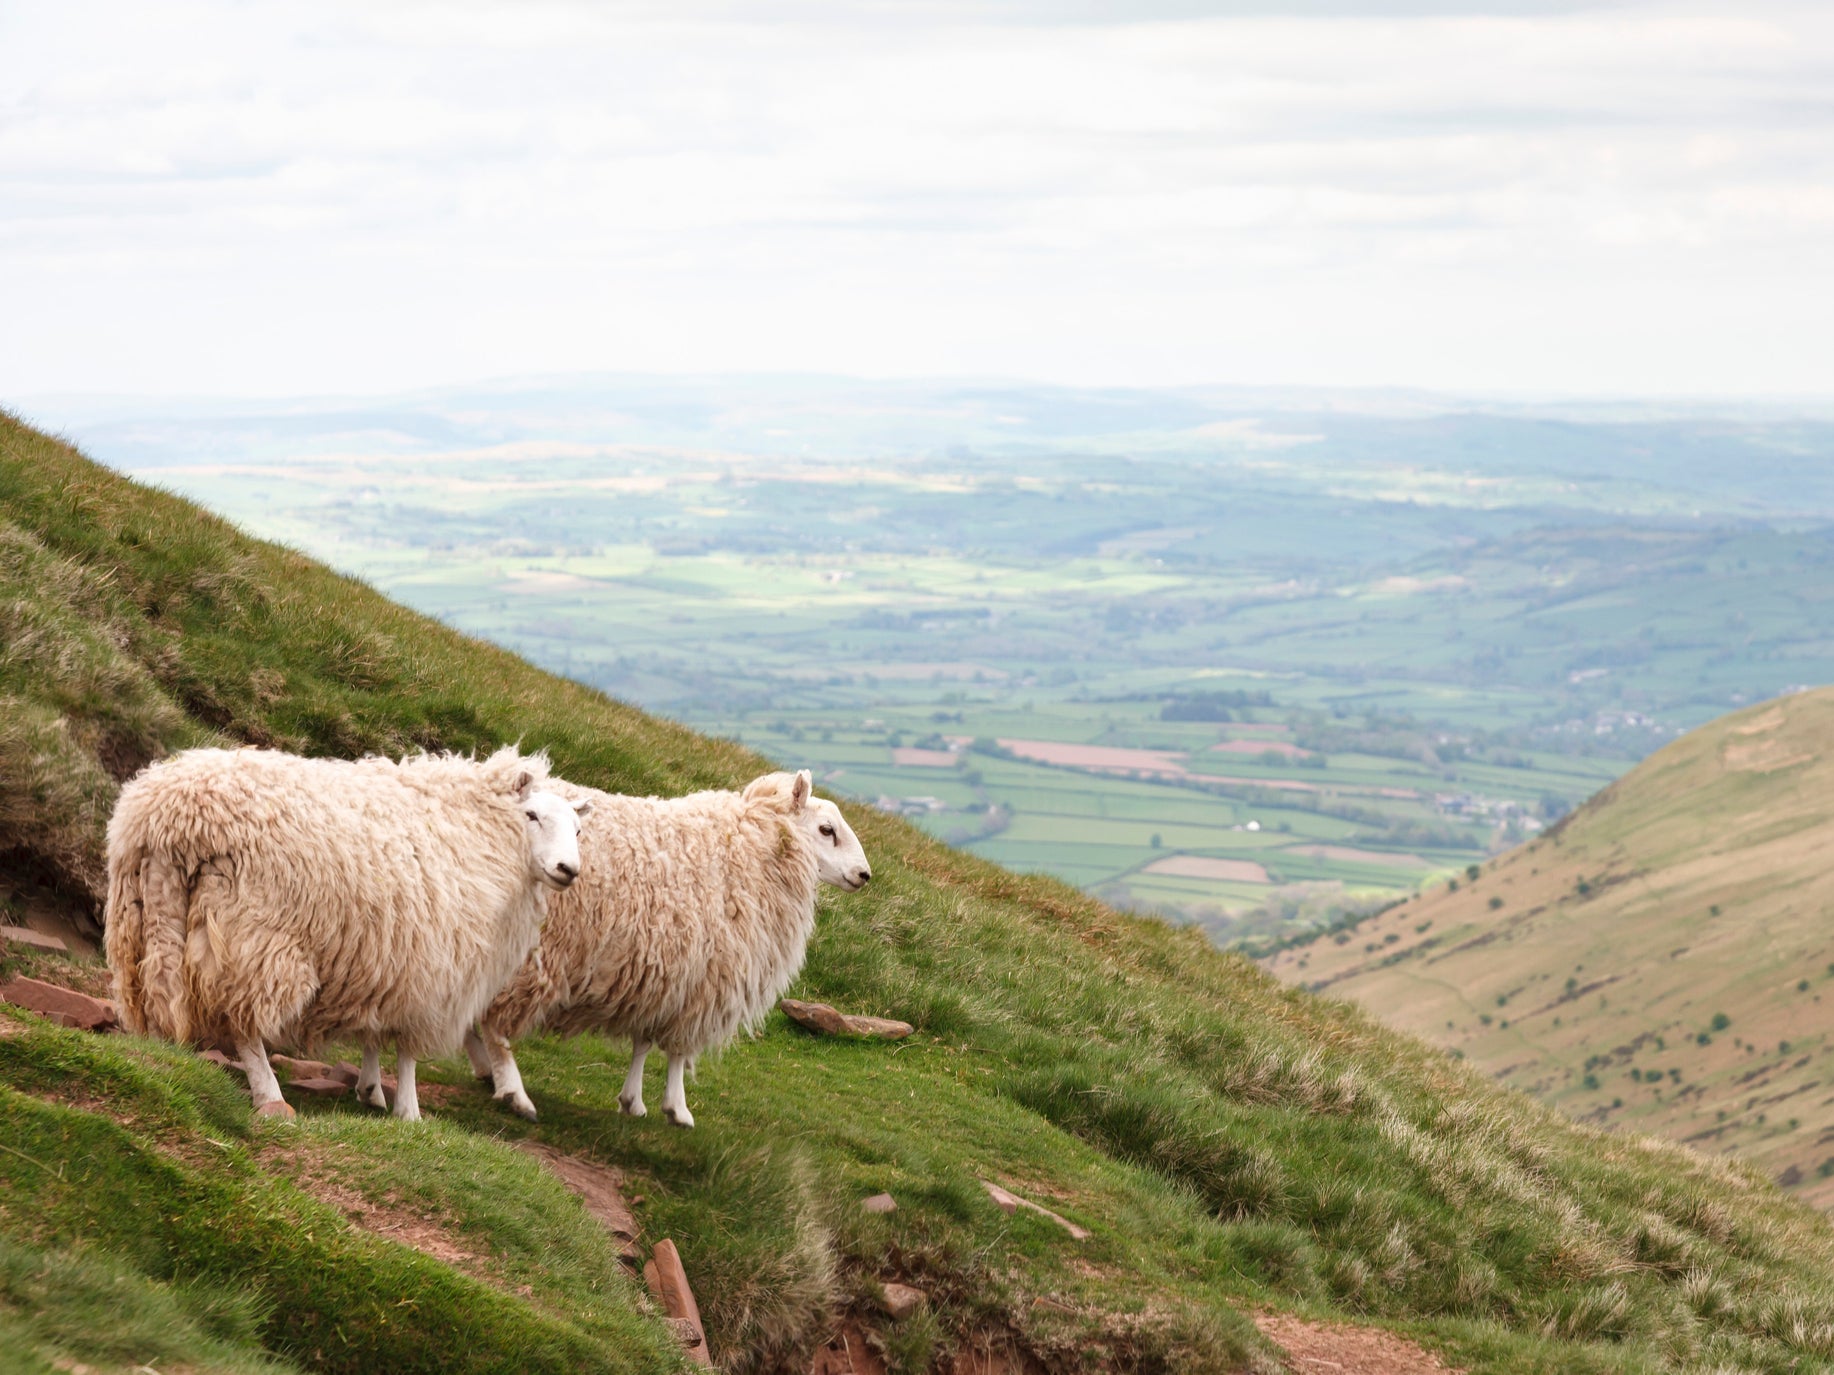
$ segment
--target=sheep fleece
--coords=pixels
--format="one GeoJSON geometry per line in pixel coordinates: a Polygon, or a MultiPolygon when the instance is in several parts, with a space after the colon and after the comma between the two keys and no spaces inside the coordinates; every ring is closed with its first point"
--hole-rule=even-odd
{"type": "Polygon", "coordinates": [[[547,895],[531,871],[518,785],[546,778],[546,761],[506,748],[481,761],[451,755],[350,761],[307,759],[268,750],[193,749],[151,766],[124,787],[109,826],[106,948],[124,1023],[182,1042],[228,1035],[306,1047],[331,1035],[389,1036],[414,1056],[447,1053],[537,943],[547,895]]]}
{"type": "Polygon", "coordinates": [[[485,1012],[484,1027],[511,1040],[538,1026],[569,1034],[590,1030],[629,1035],[676,1055],[694,1055],[728,1040],[740,1027],[755,1028],[801,968],[813,926],[818,871],[814,843],[789,820],[792,774],[776,774],[753,782],[744,793],[709,791],[669,800],[613,795],[556,780],[548,786],[571,799],[590,798],[594,805],[580,836],[582,875],[572,888],[553,897],[539,946],[485,1012]]]}

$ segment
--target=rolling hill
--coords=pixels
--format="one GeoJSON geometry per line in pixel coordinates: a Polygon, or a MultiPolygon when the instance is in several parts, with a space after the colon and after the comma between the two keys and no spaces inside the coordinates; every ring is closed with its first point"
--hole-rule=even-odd
{"type": "MultiPolygon", "coordinates": [[[[534,1127],[497,1111],[456,1060],[422,1068],[429,1121],[408,1128],[336,1099],[302,1101],[298,1123],[253,1122],[239,1084],[183,1047],[81,1032],[0,1007],[0,1368],[245,1370],[668,1371],[683,1366],[676,1339],[580,1204],[520,1144],[619,1171],[644,1244],[677,1242],[721,1370],[740,1372],[1274,1372],[1298,1324],[1391,1328],[1473,1371],[1619,1372],[1828,1370],[1834,1360],[1834,1227],[1746,1165],[1637,1134],[1593,1130],[1340,1003],[1292,990],[1193,932],[1121,915],[1051,879],[1010,874],[885,815],[853,812],[877,878],[866,893],[826,896],[798,995],[912,1021],[918,1033],[896,1046],[812,1038],[782,1018],[700,1067],[693,1132],[615,1114],[623,1047],[535,1037],[520,1055],[542,1121],[534,1127]],[[1003,1211],[982,1181],[1046,1202],[1087,1237],[1031,1210],[1003,1211]],[[916,1286],[926,1302],[894,1320],[882,1285],[916,1286]],[[886,1191],[896,1212],[861,1209],[886,1191]]],[[[740,782],[768,766],[748,751],[650,717],[415,614],[290,550],[251,539],[195,506],[97,467],[67,446],[0,416],[0,920],[95,929],[103,824],[120,780],[165,751],[233,740],[324,754],[490,746],[506,739],[548,749],[562,775],[615,790],[668,792],[740,782]]],[[[96,963],[0,945],[0,972],[94,986],[106,980],[96,963]]]]}
{"type": "Polygon", "coordinates": [[[1661,1134],[1710,1151],[1736,1153],[1819,1207],[1834,1202],[1834,692],[1825,688],[1774,700],[1712,722],[1664,748],[1544,836],[1356,926],[1283,951],[1268,962],[1281,979],[1350,999],[1589,1124],[1661,1134]]]}

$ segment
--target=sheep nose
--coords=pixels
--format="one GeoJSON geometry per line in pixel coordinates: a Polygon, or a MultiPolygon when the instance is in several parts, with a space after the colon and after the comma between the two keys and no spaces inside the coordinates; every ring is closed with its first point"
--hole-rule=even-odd
{"type": "Polygon", "coordinates": [[[579,871],[578,866],[562,862],[556,864],[555,869],[569,882],[577,878],[579,871]]]}
{"type": "Polygon", "coordinates": [[[869,882],[872,876],[870,870],[863,869],[857,872],[856,879],[858,884],[862,886],[869,882]]]}

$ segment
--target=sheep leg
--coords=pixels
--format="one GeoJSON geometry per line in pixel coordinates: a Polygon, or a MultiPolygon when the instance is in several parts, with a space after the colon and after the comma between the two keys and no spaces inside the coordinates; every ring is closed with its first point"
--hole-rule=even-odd
{"type": "Polygon", "coordinates": [[[488,1051],[494,1101],[503,1103],[519,1116],[530,1121],[537,1121],[537,1111],[527,1095],[508,1039],[495,1032],[488,1032],[483,1041],[484,1048],[488,1051]]]}
{"type": "Polygon", "coordinates": [[[664,1117],[677,1127],[690,1128],[694,1127],[694,1119],[686,1103],[684,1083],[684,1075],[692,1056],[670,1052],[668,1056],[667,1071],[663,1108],[664,1117]]]}
{"type": "Polygon", "coordinates": [[[403,1051],[397,1046],[397,1087],[394,1114],[398,1119],[405,1121],[419,1121],[421,1117],[417,1099],[416,1082],[416,1059],[403,1051]]]}
{"type": "Polygon", "coordinates": [[[379,1043],[365,1042],[363,1061],[356,1090],[358,1101],[372,1107],[387,1109],[388,1105],[385,1092],[381,1084],[380,1055],[379,1043]]]}
{"type": "Polygon", "coordinates": [[[619,1095],[620,1107],[625,1114],[637,1117],[645,1116],[647,1110],[643,1100],[643,1080],[646,1061],[651,1045],[649,1041],[633,1038],[633,1056],[627,1076],[619,1095]]]}
{"type": "Polygon", "coordinates": [[[484,1041],[476,1028],[468,1029],[464,1038],[464,1048],[471,1065],[475,1077],[482,1081],[490,1081],[494,1078],[493,1065],[484,1041]]]}
{"type": "Polygon", "coordinates": [[[245,1040],[238,1038],[236,1045],[238,1056],[245,1071],[256,1115],[290,1118],[295,1115],[293,1109],[285,1103],[279,1084],[268,1060],[263,1039],[259,1036],[253,1036],[245,1040]]]}

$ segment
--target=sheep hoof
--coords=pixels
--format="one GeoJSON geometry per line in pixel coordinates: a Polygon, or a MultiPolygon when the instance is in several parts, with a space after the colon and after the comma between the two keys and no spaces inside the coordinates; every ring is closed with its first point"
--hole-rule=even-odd
{"type": "Polygon", "coordinates": [[[687,1129],[691,1128],[696,1124],[692,1115],[685,1105],[680,1107],[665,1106],[663,1110],[665,1116],[668,1121],[679,1128],[687,1129]]]}
{"type": "Polygon", "coordinates": [[[379,1082],[365,1089],[359,1088],[358,1097],[360,1102],[372,1107],[386,1110],[389,1106],[385,1091],[379,1082]]]}
{"type": "Polygon", "coordinates": [[[495,1095],[494,1101],[504,1105],[517,1115],[531,1122],[538,1121],[537,1109],[525,1095],[517,1094],[495,1095]]]}
{"type": "Polygon", "coordinates": [[[284,1120],[294,1119],[296,1115],[295,1110],[283,1100],[276,1099],[257,1105],[253,1111],[256,1117],[284,1120]]]}
{"type": "Polygon", "coordinates": [[[620,1094],[619,1099],[620,1108],[625,1115],[636,1117],[644,1117],[647,1111],[643,1098],[620,1094]]]}

